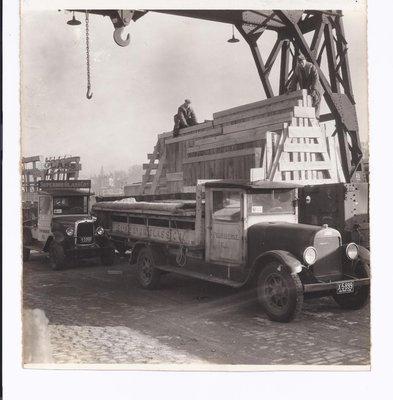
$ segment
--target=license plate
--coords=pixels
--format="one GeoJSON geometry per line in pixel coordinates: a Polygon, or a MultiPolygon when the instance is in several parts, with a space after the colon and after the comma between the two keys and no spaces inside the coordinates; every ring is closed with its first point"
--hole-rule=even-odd
{"type": "Polygon", "coordinates": [[[348,281],[350,282],[342,282],[337,284],[337,294],[342,294],[353,293],[354,291],[354,285],[353,281],[348,281]]]}
{"type": "Polygon", "coordinates": [[[83,243],[91,243],[92,241],[92,237],[80,237],[80,242],[83,243]]]}

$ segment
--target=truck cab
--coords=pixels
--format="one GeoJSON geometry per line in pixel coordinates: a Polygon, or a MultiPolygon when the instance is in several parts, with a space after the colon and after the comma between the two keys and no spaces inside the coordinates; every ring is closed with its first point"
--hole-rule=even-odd
{"type": "Polygon", "coordinates": [[[367,303],[369,295],[369,267],[360,256],[359,246],[354,243],[343,243],[340,232],[326,225],[321,226],[298,223],[298,190],[300,185],[291,183],[263,181],[255,182],[222,180],[207,182],[197,187],[195,202],[176,200],[149,202],[133,202],[129,204],[118,202],[96,203],[93,210],[113,241],[131,250],[130,263],[136,266],[139,282],[145,288],[154,289],[158,284],[162,271],[173,272],[234,287],[253,286],[257,289],[258,300],[271,320],[285,322],[292,320],[300,311],[305,297],[331,295],[342,308],[360,308],[367,303]]]}
{"type": "Polygon", "coordinates": [[[77,180],[57,181],[40,181],[38,193],[25,193],[25,200],[23,206],[23,260],[28,261],[31,250],[41,251],[49,253],[51,267],[55,270],[63,268],[70,261],[76,261],[81,258],[100,257],[107,264],[113,263],[114,251],[113,246],[105,235],[103,228],[95,224],[95,220],[89,215],[90,185],[90,180],[77,180]]]}

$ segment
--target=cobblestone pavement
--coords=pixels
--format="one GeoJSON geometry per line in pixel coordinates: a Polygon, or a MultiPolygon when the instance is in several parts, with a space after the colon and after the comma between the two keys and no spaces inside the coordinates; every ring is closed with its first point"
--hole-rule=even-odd
{"type": "Polygon", "coordinates": [[[331,298],[306,300],[300,317],[291,323],[285,324],[276,323],[269,320],[249,293],[210,283],[170,274],[164,275],[159,289],[153,291],[143,290],[138,286],[135,271],[124,262],[119,260],[113,267],[101,267],[98,261],[85,261],[76,268],[52,272],[44,256],[32,253],[31,260],[24,265],[24,308],[41,308],[48,318],[53,356],[56,363],[172,363],[176,364],[195,363],[265,365],[273,364],[332,365],[367,365],[371,362],[369,356],[370,340],[369,307],[356,311],[341,310],[331,298]]]}

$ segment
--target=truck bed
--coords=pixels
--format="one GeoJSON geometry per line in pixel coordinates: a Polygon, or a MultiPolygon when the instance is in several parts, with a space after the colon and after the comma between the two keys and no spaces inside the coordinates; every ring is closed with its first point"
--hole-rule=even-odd
{"type": "Polygon", "coordinates": [[[167,201],[153,202],[137,202],[131,203],[119,201],[111,202],[101,202],[93,205],[93,211],[128,212],[144,214],[174,215],[179,216],[195,216],[196,212],[196,201],[183,200],[167,201]]]}

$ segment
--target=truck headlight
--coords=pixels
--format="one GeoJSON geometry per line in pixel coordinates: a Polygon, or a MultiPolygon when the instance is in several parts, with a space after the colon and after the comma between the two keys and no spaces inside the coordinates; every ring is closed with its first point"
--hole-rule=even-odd
{"type": "Polygon", "coordinates": [[[315,248],[311,246],[305,249],[303,253],[303,258],[304,262],[308,265],[311,265],[315,263],[317,258],[317,252],[315,248]]]}
{"type": "Polygon", "coordinates": [[[102,236],[104,233],[104,228],[100,226],[96,229],[96,234],[100,236],[102,236]]]}
{"type": "Polygon", "coordinates": [[[349,259],[353,260],[357,258],[358,256],[358,246],[354,243],[349,243],[346,247],[346,254],[349,259]]]}
{"type": "Polygon", "coordinates": [[[74,229],[70,227],[69,226],[66,230],[66,234],[69,236],[73,236],[74,234],[74,229]]]}

